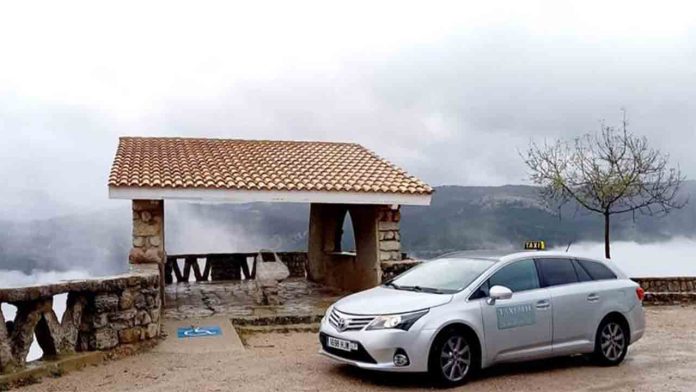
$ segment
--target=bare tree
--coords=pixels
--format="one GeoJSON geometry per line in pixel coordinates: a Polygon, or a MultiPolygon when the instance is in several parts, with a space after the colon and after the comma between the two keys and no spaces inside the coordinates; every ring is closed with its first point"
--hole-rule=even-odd
{"type": "Polygon", "coordinates": [[[542,197],[548,204],[560,206],[574,200],[578,206],[604,216],[605,257],[610,259],[610,217],[615,214],[632,213],[635,219],[636,212],[649,215],[665,214],[674,209],[683,207],[688,200],[679,200],[677,196],[681,184],[684,179],[678,167],[669,167],[669,156],[649,147],[646,137],[636,137],[627,130],[628,124],[624,113],[622,128],[614,128],[602,124],[600,133],[583,135],[572,142],[557,140],[554,144],[545,143],[541,146],[532,142],[524,159],[526,164],[531,170],[530,178],[534,183],[542,186],[542,197]]]}

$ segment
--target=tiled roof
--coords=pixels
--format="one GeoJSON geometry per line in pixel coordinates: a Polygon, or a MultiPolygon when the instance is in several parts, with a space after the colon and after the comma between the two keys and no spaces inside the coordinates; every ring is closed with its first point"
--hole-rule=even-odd
{"type": "Polygon", "coordinates": [[[265,141],[218,139],[121,137],[108,182],[110,187],[201,188],[240,190],[367,192],[410,194],[432,194],[431,187],[358,144],[296,141],[265,141]]]}

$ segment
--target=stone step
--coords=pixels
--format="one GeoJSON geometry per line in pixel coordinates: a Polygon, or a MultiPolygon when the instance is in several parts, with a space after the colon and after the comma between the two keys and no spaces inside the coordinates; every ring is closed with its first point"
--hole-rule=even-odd
{"type": "Polygon", "coordinates": [[[320,323],[303,323],[301,324],[270,325],[258,325],[240,326],[236,326],[237,332],[241,335],[246,335],[258,333],[277,333],[300,332],[319,332],[320,323]]]}
{"type": "Polygon", "coordinates": [[[258,326],[278,326],[304,324],[318,324],[321,320],[323,316],[323,313],[314,313],[316,314],[292,315],[273,315],[253,316],[235,317],[231,318],[231,322],[235,327],[258,326]]]}

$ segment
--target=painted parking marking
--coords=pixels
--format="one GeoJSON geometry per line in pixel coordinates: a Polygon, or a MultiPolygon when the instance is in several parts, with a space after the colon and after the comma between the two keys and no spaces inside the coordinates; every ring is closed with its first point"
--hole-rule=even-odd
{"type": "Polygon", "coordinates": [[[219,325],[215,325],[213,326],[199,326],[181,327],[177,329],[177,337],[180,339],[200,337],[222,336],[222,331],[219,325]]]}

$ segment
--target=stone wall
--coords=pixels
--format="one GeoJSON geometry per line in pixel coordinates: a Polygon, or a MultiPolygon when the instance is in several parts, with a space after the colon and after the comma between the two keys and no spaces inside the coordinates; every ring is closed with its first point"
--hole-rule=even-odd
{"type": "Polygon", "coordinates": [[[402,259],[401,251],[399,223],[401,218],[401,216],[399,208],[393,210],[388,206],[381,206],[379,211],[378,220],[378,232],[380,262],[397,261],[402,259]]]}
{"type": "Polygon", "coordinates": [[[160,332],[160,319],[162,308],[159,268],[153,265],[133,266],[131,272],[113,277],[63,282],[45,285],[0,289],[0,303],[8,303],[17,307],[16,319],[5,321],[0,313],[0,373],[24,367],[29,349],[35,335],[46,361],[77,352],[114,349],[120,346],[131,345],[157,338],[160,332]],[[66,310],[60,322],[53,310],[53,296],[68,293],[66,310]]]}
{"type": "Polygon", "coordinates": [[[644,278],[633,278],[633,280],[640,284],[646,293],[644,302],[655,304],[672,304],[696,302],[696,277],[648,277],[644,278]]]}
{"type": "Polygon", "coordinates": [[[635,281],[640,284],[643,289],[647,292],[696,292],[696,277],[667,277],[659,278],[650,277],[646,278],[631,278],[635,281]]]}
{"type": "Polygon", "coordinates": [[[131,344],[155,338],[159,335],[160,329],[161,301],[159,286],[159,276],[155,275],[153,279],[127,279],[116,287],[94,293],[88,302],[86,318],[83,319],[79,344],[80,351],[105,350],[124,344],[131,344]]]}

